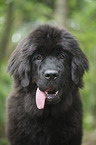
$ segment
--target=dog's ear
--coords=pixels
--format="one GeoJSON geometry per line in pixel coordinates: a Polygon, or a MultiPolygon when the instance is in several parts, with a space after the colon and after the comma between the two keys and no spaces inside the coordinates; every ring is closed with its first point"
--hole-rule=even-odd
{"type": "Polygon", "coordinates": [[[29,85],[30,81],[30,76],[29,75],[31,70],[30,69],[30,64],[29,60],[26,59],[24,60],[21,59],[20,52],[18,53],[15,51],[14,51],[10,60],[9,61],[9,62],[7,70],[10,74],[14,76],[14,78],[21,81],[21,85],[24,87],[27,87],[29,85]]]}
{"type": "Polygon", "coordinates": [[[88,61],[85,55],[80,48],[78,48],[76,53],[75,54],[72,59],[71,68],[72,81],[77,85],[82,83],[82,79],[84,72],[88,70],[88,61]]]}
{"type": "Polygon", "coordinates": [[[24,87],[25,87],[29,86],[30,80],[27,72],[25,70],[25,76],[24,77],[21,81],[21,85],[24,87]]]}
{"type": "Polygon", "coordinates": [[[64,50],[68,52],[72,55],[71,66],[71,73],[72,81],[77,85],[80,87],[82,87],[82,79],[84,72],[88,70],[89,66],[88,65],[88,61],[86,56],[80,48],[78,42],[71,33],[66,30],[64,30],[62,31],[63,35],[63,41],[62,45],[64,50]]]}
{"type": "Polygon", "coordinates": [[[12,75],[13,75],[14,78],[20,81],[21,81],[21,85],[24,87],[27,87],[29,85],[30,81],[30,76],[29,76],[31,69],[30,70],[30,65],[29,58],[31,54],[32,56],[33,52],[34,49],[32,45],[32,41],[31,39],[31,44],[28,37],[27,37],[23,39],[18,45],[12,54],[12,55],[10,59],[8,64],[7,71],[12,75]]]}
{"type": "Polygon", "coordinates": [[[21,85],[24,87],[25,87],[29,86],[30,80],[30,74],[31,70],[30,67],[30,63],[28,59],[26,62],[22,62],[19,67],[18,70],[19,76],[21,81],[21,85]]]}

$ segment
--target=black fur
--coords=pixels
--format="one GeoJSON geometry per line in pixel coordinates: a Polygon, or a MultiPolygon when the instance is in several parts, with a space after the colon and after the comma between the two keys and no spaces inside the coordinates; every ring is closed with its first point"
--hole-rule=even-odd
{"type": "Polygon", "coordinates": [[[88,70],[88,62],[86,57],[82,51],[79,47],[78,43],[75,39],[67,30],[47,25],[42,25],[44,26],[40,26],[29,34],[28,36],[21,41],[13,53],[9,61],[8,68],[9,73],[14,76],[14,81],[12,91],[10,95],[7,100],[7,115],[6,132],[11,145],[81,145],[82,135],[82,104],[79,93],[79,88],[83,86],[82,79],[85,70],[88,70]],[[49,88],[61,91],[59,95],[60,99],[59,102],[55,103],[51,102],[51,104],[46,101],[44,109],[39,109],[37,108],[35,99],[37,86],[43,93],[49,88]],[[46,72],[49,72],[50,70],[56,73],[54,79],[52,75],[50,78],[46,77],[46,72]]]}

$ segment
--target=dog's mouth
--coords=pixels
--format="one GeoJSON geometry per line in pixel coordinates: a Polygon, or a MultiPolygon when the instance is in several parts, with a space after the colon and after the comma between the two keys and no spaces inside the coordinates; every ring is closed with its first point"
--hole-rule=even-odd
{"type": "Polygon", "coordinates": [[[51,104],[59,103],[60,101],[60,95],[59,97],[60,91],[55,89],[52,87],[49,88],[49,89],[45,91],[46,97],[46,103],[51,104]]]}
{"type": "Polygon", "coordinates": [[[50,88],[43,92],[38,88],[37,87],[36,96],[36,104],[38,108],[39,109],[43,109],[45,105],[45,101],[47,105],[48,104],[55,104],[60,102],[60,97],[61,91],[57,90],[53,87],[50,87],[50,88]]]}

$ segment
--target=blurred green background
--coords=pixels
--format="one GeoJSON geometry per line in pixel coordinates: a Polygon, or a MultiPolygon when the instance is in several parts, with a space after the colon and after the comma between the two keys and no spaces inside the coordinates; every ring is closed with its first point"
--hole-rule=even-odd
{"type": "Polygon", "coordinates": [[[85,86],[83,90],[80,90],[82,95],[82,98],[84,106],[84,120],[83,118],[84,126],[84,130],[83,145],[96,145],[96,0],[0,0],[0,145],[8,145],[8,142],[5,135],[6,110],[6,98],[9,94],[11,89],[12,79],[6,72],[6,67],[11,53],[15,48],[19,41],[32,30],[32,29],[40,24],[43,24],[48,23],[54,25],[58,25],[67,28],[78,40],[81,48],[87,56],[89,61],[90,69],[88,73],[85,73],[84,78],[85,86]]]}

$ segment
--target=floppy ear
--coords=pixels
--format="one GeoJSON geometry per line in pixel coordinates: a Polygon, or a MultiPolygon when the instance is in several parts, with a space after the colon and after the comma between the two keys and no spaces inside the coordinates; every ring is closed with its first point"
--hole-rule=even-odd
{"type": "Polygon", "coordinates": [[[23,87],[27,87],[29,85],[30,81],[30,75],[29,77],[30,67],[29,60],[26,59],[24,60],[23,61],[20,55],[20,51],[19,53],[16,51],[14,51],[11,58],[10,58],[7,70],[10,74],[14,76],[14,78],[18,80],[18,79],[21,80],[21,84],[23,87]]]}
{"type": "Polygon", "coordinates": [[[33,49],[32,46],[32,39],[30,44],[30,42],[27,37],[19,43],[17,47],[12,54],[12,55],[10,59],[8,64],[7,71],[12,75],[13,75],[14,78],[20,81],[21,81],[21,84],[23,87],[27,87],[29,85],[30,81],[30,77],[29,75],[31,70],[30,68],[30,64],[29,59],[30,55],[32,55],[34,47],[33,49]]]}
{"type": "Polygon", "coordinates": [[[69,32],[66,30],[61,31],[63,32],[63,39],[64,37],[62,45],[64,50],[68,51],[72,56],[71,69],[71,74],[72,80],[75,84],[80,86],[81,88],[82,86],[82,79],[84,72],[88,70],[88,61],[86,56],[82,51],[80,48],[78,43],[77,40],[75,40],[74,36],[69,32]]]}
{"type": "Polygon", "coordinates": [[[77,86],[78,84],[82,85],[81,82],[82,84],[82,79],[84,72],[88,70],[88,61],[86,57],[82,51],[82,50],[78,48],[77,54],[74,55],[72,61],[71,66],[71,70],[72,80],[77,86]]]}
{"type": "Polygon", "coordinates": [[[23,62],[21,63],[18,69],[20,80],[21,78],[21,84],[23,87],[27,87],[29,85],[30,81],[30,74],[29,76],[30,72],[30,66],[29,61],[28,59],[25,63],[23,62]]]}

